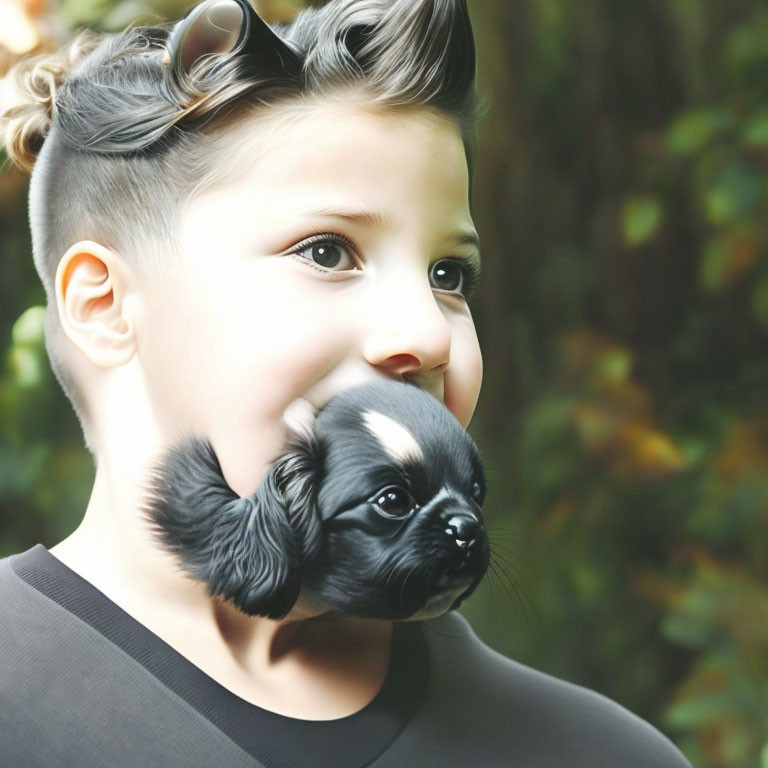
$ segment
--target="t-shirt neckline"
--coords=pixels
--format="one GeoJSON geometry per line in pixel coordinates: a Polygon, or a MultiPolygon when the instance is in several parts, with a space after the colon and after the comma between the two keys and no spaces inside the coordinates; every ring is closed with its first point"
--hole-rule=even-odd
{"type": "Polygon", "coordinates": [[[168,688],[183,699],[264,766],[278,765],[289,768],[360,768],[367,765],[390,746],[414,714],[423,696],[428,677],[429,653],[420,622],[394,622],[390,664],[384,684],[372,701],[356,713],[336,720],[314,721],[288,717],[252,704],[228,690],[116,604],[102,592],[38,543],[26,551],[10,557],[13,571],[27,583],[88,624],[138,662],[168,688]]]}

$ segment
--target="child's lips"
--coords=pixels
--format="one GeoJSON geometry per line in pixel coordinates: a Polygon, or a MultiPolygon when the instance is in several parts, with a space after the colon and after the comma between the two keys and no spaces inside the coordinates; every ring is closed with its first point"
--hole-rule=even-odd
{"type": "Polygon", "coordinates": [[[333,386],[339,384],[338,378],[335,382],[328,380],[323,380],[315,385],[300,398],[309,401],[317,411],[323,408],[333,397],[350,388],[367,384],[377,380],[392,381],[399,381],[412,384],[434,396],[440,402],[445,404],[444,395],[444,376],[430,377],[411,375],[388,374],[381,372],[373,375],[368,375],[361,377],[356,376],[344,381],[342,386],[333,386]]]}

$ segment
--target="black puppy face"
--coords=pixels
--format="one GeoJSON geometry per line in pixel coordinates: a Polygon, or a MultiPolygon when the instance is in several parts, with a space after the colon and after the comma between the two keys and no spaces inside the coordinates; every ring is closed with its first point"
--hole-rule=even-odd
{"type": "Polygon", "coordinates": [[[330,400],[312,422],[292,432],[285,451],[272,465],[254,493],[241,499],[226,484],[210,443],[193,438],[168,451],[154,469],[146,512],[162,544],[177,555],[188,574],[207,583],[209,593],[229,599],[244,613],[282,619],[300,596],[324,615],[399,620],[428,618],[455,608],[473,592],[488,568],[489,546],[481,511],[486,489],[482,462],[477,447],[452,414],[432,396],[412,384],[379,381],[348,389],[330,400]]]}
{"type": "Polygon", "coordinates": [[[488,567],[489,547],[480,509],[485,495],[485,479],[478,449],[452,414],[433,397],[409,383],[377,382],[349,390],[328,403],[315,420],[314,433],[322,449],[323,480],[319,486],[316,506],[323,523],[323,545],[304,582],[308,592],[336,611],[363,617],[399,620],[426,618],[456,607],[473,592],[488,567]]]}

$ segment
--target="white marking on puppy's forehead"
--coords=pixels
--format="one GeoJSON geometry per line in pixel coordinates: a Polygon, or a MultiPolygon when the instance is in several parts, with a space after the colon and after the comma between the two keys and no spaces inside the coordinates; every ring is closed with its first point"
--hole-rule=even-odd
{"type": "Polygon", "coordinates": [[[421,461],[425,458],[420,446],[412,433],[404,426],[390,417],[378,411],[369,410],[363,413],[363,420],[371,433],[376,437],[383,448],[388,454],[401,463],[409,459],[421,461]]]}

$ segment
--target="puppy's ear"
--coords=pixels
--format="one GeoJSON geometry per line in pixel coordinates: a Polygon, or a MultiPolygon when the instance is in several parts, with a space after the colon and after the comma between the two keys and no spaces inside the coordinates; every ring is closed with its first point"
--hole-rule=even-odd
{"type": "Polygon", "coordinates": [[[286,409],[283,417],[288,430],[285,453],[276,460],[272,467],[278,488],[286,504],[293,528],[299,533],[303,544],[303,560],[307,568],[313,562],[319,551],[321,543],[321,518],[316,503],[319,487],[323,480],[323,448],[315,433],[314,425],[318,410],[305,398],[299,398],[286,409]]]}
{"type": "Polygon", "coordinates": [[[314,441],[314,430],[313,425],[317,414],[317,410],[311,402],[302,397],[294,401],[285,411],[283,415],[283,419],[289,431],[291,438],[309,444],[314,441]]]}
{"type": "Polygon", "coordinates": [[[321,519],[317,505],[317,496],[322,479],[322,451],[311,433],[305,441],[294,441],[292,448],[274,462],[259,490],[271,492],[276,503],[281,500],[292,528],[296,533],[301,545],[301,560],[305,569],[312,565],[319,552],[321,545],[321,519]]]}
{"type": "Polygon", "coordinates": [[[162,64],[171,65],[173,70],[188,73],[196,61],[205,54],[225,53],[234,49],[247,23],[245,11],[241,4],[233,0],[205,0],[190,11],[186,17],[175,24],[168,36],[162,64]]]}
{"type": "Polygon", "coordinates": [[[310,436],[306,442],[297,443],[273,463],[257,489],[251,496],[237,502],[246,506],[235,514],[246,514],[249,519],[248,527],[251,535],[244,539],[252,551],[244,550],[240,559],[241,567],[248,570],[248,577],[244,583],[243,594],[234,601],[246,613],[277,619],[287,614],[297,601],[306,570],[310,568],[321,547],[321,523],[316,502],[320,471],[314,439],[310,436]]]}
{"type": "Polygon", "coordinates": [[[175,23],[166,41],[166,51],[161,63],[169,66],[177,82],[184,82],[197,61],[207,55],[235,53],[239,56],[244,69],[248,69],[251,77],[281,76],[300,77],[303,62],[295,49],[284,40],[262,19],[248,0],[203,0],[188,13],[186,17],[175,23]]]}
{"type": "Polygon", "coordinates": [[[144,507],[154,531],[165,547],[176,554],[191,575],[207,584],[209,595],[230,599],[243,613],[277,619],[284,617],[294,605],[299,595],[306,563],[313,558],[319,546],[320,523],[315,509],[314,471],[316,464],[308,451],[290,451],[274,463],[254,493],[242,499],[227,484],[212,446],[206,439],[190,438],[171,449],[153,469],[148,502],[144,507]]]}

